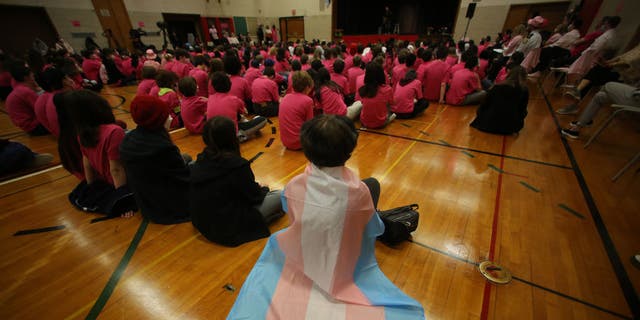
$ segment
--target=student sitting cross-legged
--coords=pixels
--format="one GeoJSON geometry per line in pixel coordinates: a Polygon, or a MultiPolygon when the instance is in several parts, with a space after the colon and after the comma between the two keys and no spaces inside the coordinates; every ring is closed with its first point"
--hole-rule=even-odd
{"type": "Polygon", "coordinates": [[[243,142],[249,139],[258,133],[260,129],[266,125],[267,119],[258,115],[251,120],[246,120],[244,117],[248,115],[244,102],[235,96],[229,93],[231,88],[231,81],[227,75],[223,72],[215,72],[212,77],[212,82],[215,93],[209,97],[207,107],[207,120],[216,116],[224,116],[233,121],[236,127],[236,131],[239,139],[243,142]],[[239,118],[244,121],[238,121],[239,118]]]}
{"type": "Polygon", "coordinates": [[[416,71],[410,69],[401,80],[396,84],[394,92],[394,103],[391,107],[391,110],[401,119],[407,119],[415,117],[426,110],[429,104],[427,100],[423,98],[422,91],[422,85],[421,81],[416,79],[417,75],[416,71]]]}
{"type": "Polygon", "coordinates": [[[296,71],[291,74],[293,92],[288,94],[283,98],[279,108],[278,119],[279,117],[280,135],[281,141],[286,148],[293,150],[297,150],[301,149],[300,138],[300,130],[304,122],[313,118],[313,113],[314,101],[308,96],[313,87],[313,81],[306,71],[296,71]]]}
{"type": "Polygon", "coordinates": [[[301,141],[304,153],[310,162],[303,173],[295,177],[286,185],[282,198],[283,207],[289,218],[290,226],[270,237],[262,254],[245,281],[227,319],[265,319],[270,318],[305,319],[311,310],[331,320],[341,314],[354,319],[424,319],[424,310],[418,302],[406,295],[383,274],[376,261],[375,252],[376,237],[382,234],[384,226],[375,209],[380,192],[380,185],[376,179],[370,178],[361,181],[355,172],[344,166],[356,147],[358,134],[351,120],[343,116],[329,115],[320,115],[304,124],[301,133],[301,141]]]}
{"type": "Polygon", "coordinates": [[[256,182],[249,162],[241,156],[234,122],[223,116],[215,116],[207,121],[203,130],[203,139],[206,146],[191,166],[191,184],[189,192],[189,205],[193,225],[209,240],[227,246],[235,247],[244,243],[269,236],[268,224],[283,215],[282,210],[280,190],[269,191],[268,187],[262,186],[256,182]]]}
{"type": "Polygon", "coordinates": [[[206,120],[206,115],[208,99],[197,94],[198,85],[196,84],[197,80],[190,76],[182,78],[179,82],[179,90],[183,97],[181,100],[181,116],[183,120],[185,128],[192,133],[200,134],[206,120]]]}
{"type": "Polygon", "coordinates": [[[171,121],[169,106],[157,97],[142,95],[134,98],[130,107],[132,119],[137,123],[137,128],[129,132],[124,138],[120,146],[120,157],[125,170],[129,187],[134,192],[135,198],[143,216],[155,223],[164,224],[171,224],[189,221],[188,199],[187,195],[189,183],[189,170],[177,147],[172,141],[167,130],[171,121]]]}

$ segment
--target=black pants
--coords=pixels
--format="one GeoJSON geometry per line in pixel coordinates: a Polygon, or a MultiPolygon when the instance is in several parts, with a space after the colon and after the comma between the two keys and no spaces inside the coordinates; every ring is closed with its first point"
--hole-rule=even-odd
{"type": "Polygon", "coordinates": [[[531,71],[533,72],[546,70],[553,61],[565,61],[570,55],[570,51],[560,47],[555,46],[549,47],[542,48],[540,55],[539,61],[538,65],[531,71]]]}
{"type": "Polygon", "coordinates": [[[50,134],[50,133],[45,127],[40,124],[38,126],[29,132],[28,133],[29,135],[34,136],[42,136],[50,134]]]}
{"type": "Polygon", "coordinates": [[[279,105],[279,101],[268,101],[270,102],[260,103],[254,103],[253,106],[255,113],[261,116],[268,117],[278,116],[279,105]]]}
{"type": "Polygon", "coordinates": [[[422,98],[417,101],[414,105],[414,107],[413,112],[409,113],[396,113],[397,118],[400,119],[408,119],[416,117],[418,115],[423,112],[428,108],[429,104],[429,103],[426,99],[422,98]]]}
{"type": "Polygon", "coordinates": [[[595,65],[583,78],[590,81],[590,82],[585,88],[580,91],[581,98],[584,98],[590,89],[595,86],[601,86],[608,82],[613,82],[618,81],[620,75],[611,68],[606,67],[599,65],[595,65]]]}
{"type": "Polygon", "coordinates": [[[373,201],[374,207],[375,208],[377,208],[377,206],[380,194],[380,185],[377,179],[373,178],[374,177],[370,177],[362,180],[367,186],[370,192],[373,201]]]}

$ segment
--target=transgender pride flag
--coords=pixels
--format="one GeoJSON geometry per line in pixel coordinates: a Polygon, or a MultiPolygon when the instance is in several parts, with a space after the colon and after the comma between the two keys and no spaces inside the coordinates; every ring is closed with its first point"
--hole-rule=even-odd
{"type": "Polygon", "coordinates": [[[283,194],[283,206],[290,219],[290,227],[271,236],[261,256],[246,280],[227,319],[330,319],[334,320],[351,319],[424,319],[424,310],[418,302],[407,296],[385,277],[379,268],[374,254],[375,238],[384,231],[384,226],[375,212],[369,190],[352,171],[344,167],[318,168],[310,163],[303,174],[296,177],[287,185],[283,194]]]}

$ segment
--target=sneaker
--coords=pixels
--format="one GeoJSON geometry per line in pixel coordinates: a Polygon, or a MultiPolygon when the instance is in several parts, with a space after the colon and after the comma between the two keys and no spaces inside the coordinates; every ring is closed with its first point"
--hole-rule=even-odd
{"type": "Polygon", "coordinates": [[[538,78],[540,77],[540,73],[541,72],[537,71],[536,72],[528,74],[527,76],[533,78],[538,78]]]}
{"type": "Polygon", "coordinates": [[[561,132],[562,135],[569,138],[574,139],[578,139],[579,137],[579,131],[575,130],[566,129],[562,129],[561,132]]]}
{"type": "Polygon", "coordinates": [[[556,110],[556,113],[563,115],[573,114],[577,114],[578,112],[578,108],[577,104],[570,104],[563,108],[556,110]]]}
{"type": "Polygon", "coordinates": [[[52,162],[54,158],[52,154],[46,153],[42,153],[40,154],[35,154],[34,159],[29,163],[28,167],[31,168],[35,168],[43,166],[48,164],[52,162]]]}
{"type": "Polygon", "coordinates": [[[568,90],[564,92],[564,95],[567,95],[572,97],[577,100],[581,100],[581,96],[579,91],[575,88],[569,88],[568,90]]]}
{"type": "Polygon", "coordinates": [[[388,118],[388,122],[387,120],[388,123],[393,121],[396,117],[396,114],[395,113],[391,113],[388,118]]]}
{"type": "Polygon", "coordinates": [[[590,127],[593,123],[593,119],[586,124],[579,123],[578,121],[571,121],[570,124],[571,126],[578,127],[590,127]]]}

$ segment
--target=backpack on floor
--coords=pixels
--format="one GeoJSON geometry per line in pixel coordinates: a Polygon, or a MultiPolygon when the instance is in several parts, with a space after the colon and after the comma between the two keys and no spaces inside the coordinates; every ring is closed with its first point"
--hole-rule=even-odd
{"type": "Polygon", "coordinates": [[[378,214],[384,224],[385,228],[384,233],[377,238],[388,245],[394,245],[403,241],[409,240],[411,237],[411,232],[415,231],[417,228],[419,220],[419,213],[416,211],[419,207],[417,203],[383,211],[378,211],[378,214]]]}

